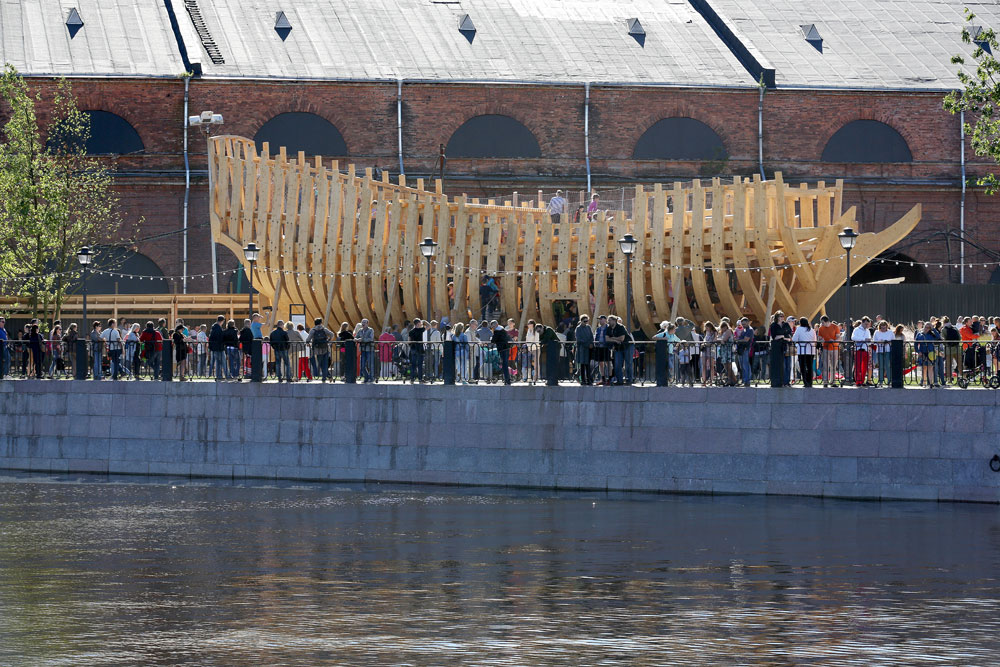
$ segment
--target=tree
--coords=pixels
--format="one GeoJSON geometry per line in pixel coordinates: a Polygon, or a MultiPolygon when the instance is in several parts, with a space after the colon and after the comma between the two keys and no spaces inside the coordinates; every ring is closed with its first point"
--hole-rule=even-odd
{"type": "MultiPolygon", "coordinates": [[[[970,137],[971,147],[977,156],[989,157],[1000,163],[1000,81],[996,78],[1000,70],[1000,63],[992,53],[1000,48],[994,30],[973,24],[976,15],[966,8],[965,13],[966,23],[961,34],[962,42],[976,45],[971,57],[976,66],[973,74],[962,68],[956,73],[964,89],[949,93],[944,100],[944,108],[951,113],[966,112],[973,117],[974,123],[965,122],[965,132],[970,137]]],[[[993,194],[1000,190],[1000,181],[993,172],[971,179],[972,184],[983,186],[988,194],[993,194]]],[[[953,64],[966,65],[966,58],[958,54],[950,59],[953,64]]]]}
{"type": "Polygon", "coordinates": [[[49,103],[50,119],[44,133],[36,118],[36,105],[45,103],[40,93],[31,94],[26,82],[9,63],[0,78],[0,112],[8,113],[0,146],[0,285],[3,293],[17,297],[27,303],[33,316],[45,319],[58,317],[65,294],[79,289],[80,267],[76,258],[77,251],[81,246],[132,245],[122,240],[126,231],[124,220],[119,211],[119,198],[112,188],[112,172],[97,159],[87,155],[85,147],[90,133],[89,116],[78,109],[70,84],[64,78],[58,81],[49,103]]]}

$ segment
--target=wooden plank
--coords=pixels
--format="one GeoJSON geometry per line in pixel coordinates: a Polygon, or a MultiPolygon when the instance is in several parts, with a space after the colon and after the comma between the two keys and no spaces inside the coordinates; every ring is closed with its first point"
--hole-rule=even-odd
{"type": "MultiPolygon", "coordinates": [[[[631,272],[632,282],[632,309],[633,321],[626,324],[629,331],[633,331],[637,322],[646,329],[653,319],[646,301],[646,268],[644,267],[650,243],[647,227],[647,215],[648,195],[637,192],[636,202],[641,199],[640,207],[641,215],[634,216],[632,233],[638,242],[632,260],[631,272]]],[[[628,230],[628,224],[623,210],[618,215],[623,232],[628,230]]],[[[627,313],[624,307],[620,312],[627,313]]]]}
{"type": "Polygon", "coordinates": [[[765,184],[760,181],[759,175],[755,173],[753,188],[753,224],[752,237],[754,241],[756,255],[761,277],[766,279],[768,284],[776,286],[777,291],[775,297],[778,306],[788,315],[795,315],[795,303],[787,289],[781,281],[775,266],[768,241],[767,227],[768,223],[768,204],[765,184]]]}
{"type": "Polygon", "coordinates": [[[599,316],[608,314],[607,284],[609,271],[608,256],[609,232],[604,211],[599,211],[594,217],[591,226],[595,234],[594,253],[594,311],[592,315],[593,325],[596,327],[599,316]]]}
{"type": "Polygon", "coordinates": [[[449,313],[448,294],[447,290],[449,254],[451,248],[450,237],[452,218],[452,211],[447,199],[443,195],[438,210],[436,231],[438,247],[433,263],[432,316],[439,320],[444,315],[449,313]]]}
{"type": "Polygon", "coordinates": [[[694,322],[695,317],[690,307],[685,283],[683,266],[688,262],[684,252],[685,228],[685,217],[687,197],[687,191],[682,189],[680,183],[675,182],[672,192],[673,211],[671,219],[670,253],[669,257],[670,271],[670,282],[673,299],[670,319],[675,320],[678,315],[694,322]]]}
{"type": "MultiPolygon", "coordinates": [[[[558,288],[553,288],[557,281],[556,270],[558,264],[553,262],[553,243],[559,243],[554,237],[554,226],[550,217],[546,212],[541,218],[538,227],[539,240],[538,245],[538,265],[537,282],[539,309],[539,320],[547,326],[555,327],[552,293],[558,288]]],[[[526,271],[524,280],[532,278],[526,271]]],[[[526,261],[525,268],[529,266],[526,261]]],[[[529,302],[525,300],[525,306],[529,302]]]]}
{"type": "Polygon", "coordinates": [[[752,208],[748,201],[748,190],[740,177],[735,177],[733,187],[733,224],[732,228],[733,242],[733,259],[735,274],[743,294],[746,305],[750,310],[756,323],[765,323],[767,308],[757,285],[753,279],[748,253],[747,243],[748,229],[753,229],[752,208]]]}
{"type": "MultiPolygon", "coordinates": [[[[792,232],[792,228],[789,226],[790,222],[786,217],[785,196],[785,187],[780,173],[776,173],[774,183],[776,194],[776,201],[777,227],[779,231],[786,256],[792,265],[791,270],[796,280],[800,281],[804,290],[811,291],[816,290],[816,283],[812,268],[807,262],[792,232]]],[[[811,200],[807,200],[809,211],[809,221],[812,222],[811,200]]]]}
{"type": "Polygon", "coordinates": [[[730,316],[734,320],[742,315],[742,311],[730,288],[728,267],[726,262],[727,256],[725,248],[726,235],[725,224],[725,204],[727,196],[726,190],[722,187],[720,179],[714,178],[712,186],[711,238],[710,242],[711,264],[714,285],[719,298],[718,310],[723,314],[730,316]]]}
{"type": "Polygon", "coordinates": [[[472,288],[468,285],[470,273],[467,269],[469,258],[470,217],[472,213],[468,207],[468,199],[466,195],[462,195],[459,199],[455,220],[455,235],[451,253],[452,260],[453,304],[450,310],[450,320],[453,324],[466,321],[469,316],[467,293],[472,288]]]}
{"type": "Polygon", "coordinates": [[[692,286],[695,297],[696,313],[702,321],[716,321],[716,315],[710,294],[708,290],[705,268],[704,247],[704,237],[706,201],[705,191],[702,187],[700,180],[694,180],[692,188],[692,201],[691,222],[689,239],[690,243],[689,249],[690,257],[692,286]]]}
{"type": "Polygon", "coordinates": [[[666,245],[666,194],[661,184],[655,184],[653,189],[652,202],[652,237],[650,245],[650,270],[652,293],[658,319],[665,319],[670,313],[670,308],[667,277],[669,273],[664,266],[665,261],[664,252],[666,245]]]}

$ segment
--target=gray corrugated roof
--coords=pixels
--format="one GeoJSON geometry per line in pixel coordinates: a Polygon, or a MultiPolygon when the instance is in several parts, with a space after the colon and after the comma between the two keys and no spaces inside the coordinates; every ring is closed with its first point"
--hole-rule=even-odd
{"type": "Polygon", "coordinates": [[[1000,4],[995,0],[815,0],[709,0],[717,12],[759,50],[776,70],[776,84],[780,87],[807,87],[921,89],[951,90],[960,86],[951,57],[956,54],[971,55],[974,47],[961,43],[960,34],[965,22],[963,8],[968,5],[978,17],[976,22],[1000,29],[1000,4]],[[805,40],[800,26],[814,24],[822,40],[822,53],[805,40]]]}
{"type": "Polygon", "coordinates": [[[225,65],[212,65],[201,51],[205,75],[221,77],[470,80],[651,83],[709,86],[752,86],[747,72],[686,0],[465,0],[447,3],[425,0],[200,0],[201,12],[224,57],[225,65]],[[644,46],[627,34],[627,18],[638,17],[647,32],[644,46]],[[274,29],[276,12],[283,11],[293,27],[284,42],[274,29]],[[477,30],[471,44],[458,29],[461,15],[469,14],[477,30]]]}
{"type": "Polygon", "coordinates": [[[76,75],[177,76],[185,70],[162,2],[151,0],[0,0],[0,62],[12,63],[21,73],[33,75],[76,75]],[[77,7],[84,24],[72,39],[65,23],[72,7],[77,7]]]}

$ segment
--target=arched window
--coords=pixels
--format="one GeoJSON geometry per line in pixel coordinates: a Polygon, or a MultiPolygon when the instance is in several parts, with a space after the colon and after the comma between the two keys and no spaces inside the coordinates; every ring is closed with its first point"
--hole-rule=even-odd
{"type": "Polygon", "coordinates": [[[721,138],[712,128],[700,121],[687,117],[669,117],[656,122],[641,136],[634,149],[633,159],[678,160],[717,160],[726,157],[727,153],[721,138]]]}
{"type": "Polygon", "coordinates": [[[271,155],[277,154],[280,147],[284,146],[287,154],[294,155],[302,151],[309,155],[344,156],[348,154],[346,143],[337,127],[325,119],[315,114],[304,112],[286,112],[273,117],[260,128],[254,137],[259,152],[262,142],[268,142],[271,155]]]}
{"type": "Polygon", "coordinates": [[[144,145],[139,135],[131,124],[122,117],[110,112],[98,110],[89,110],[81,112],[89,116],[90,126],[90,135],[85,146],[86,153],[90,155],[121,155],[140,152],[144,151],[144,145]]]}
{"type": "Polygon", "coordinates": [[[164,276],[163,272],[155,262],[146,255],[117,247],[95,247],[92,268],[110,273],[90,272],[87,282],[88,292],[99,294],[127,294],[170,293],[170,282],[163,280],[140,279],[132,276],[164,276]],[[124,274],[131,277],[123,277],[119,274],[124,274]]]}
{"type": "Polygon", "coordinates": [[[508,116],[493,114],[475,116],[468,120],[453,133],[446,146],[446,155],[450,158],[536,158],[541,156],[539,145],[531,131],[520,122],[508,116]]]}
{"type": "Polygon", "coordinates": [[[829,139],[822,153],[822,162],[874,163],[912,162],[912,154],[905,140],[900,133],[887,124],[873,120],[856,120],[844,125],[829,139]]]}

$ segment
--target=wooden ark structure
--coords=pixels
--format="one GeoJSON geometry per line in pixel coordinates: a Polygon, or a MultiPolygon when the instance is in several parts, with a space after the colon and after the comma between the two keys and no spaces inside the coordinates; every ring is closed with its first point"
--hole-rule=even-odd
{"type": "MultiPolygon", "coordinates": [[[[681,316],[697,321],[749,315],[759,324],[778,308],[796,316],[815,317],[845,278],[845,256],[836,234],[855,223],[855,208],[842,211],[842,184],[790,187],[778,173],[773,181],[740,178],[645,188],[637,185],[631,220],[622,212],[599,212],[593,220],[552,222],[544,208],[446,197],[439,183],[434,191],[407,186],[402,175],[398,184],[356,173],[352,164],[345,173],[318,158],[271,156],[265,143],[259,155],[251,139],[222,135],[209,140],[210,210],[213,239],[243,258],[243,246],[254,241],[261,249],[253,284],[273,307],[272,319],[282,318],[292,304],[304,304],[308,318],[319,316],[334,324],[368,318],[376,328],[416,317],[466,321],[480,312],[478,285],[486,274],[497,278],[501,311],[522,324],[530,317],[554,327],[556,300],[573,301],[580,313],[608,313],[613,298],[619,316],[625,313],[626,265],[616,239],[630,231],[639,241],[632,265],[633,311],[637,323],[650,334],[661,320],[681,316]],[[427,267],[417,245],[427,236],[439,244],[431,268],[431,304],[426,303],[427,267]]],[[[861,234],[852,254],[852,272],[906,236],[920,220],[919,204],[882,232],[861,234]]]]}

